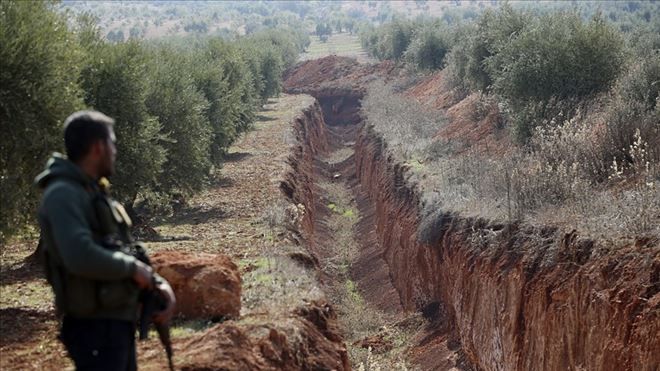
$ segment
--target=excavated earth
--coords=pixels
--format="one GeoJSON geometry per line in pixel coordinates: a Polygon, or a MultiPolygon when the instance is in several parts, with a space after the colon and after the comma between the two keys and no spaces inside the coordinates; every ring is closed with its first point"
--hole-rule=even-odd
{"type": "MultiPolygon", "coordinates": [[[[260,125],[234,146],[214,186],[197,197],[157,231],[162,238],[150,244],[160,273],[173,283],[182,303],[173,335],[176,367],[185,370],[351,370],[349,353],[355,348],[370,348],[368,361],[403,347],[406,364],[425,370],[659,370],[660,364],[660,249],[657,240],[640,238],[628,245],[612,247],[580,237],[579,232],[517,224],[505,224],[439,210],[423,216],[420,189],[407,181],[407,167],[395,161],[383,139],[361,121],[360,104],[368,83],[376,79],[395,80],[405,74],[393,64],[362,65],[348,58],[329,57],[302,63],[287,72],[284,84],[287,93],[305,93],[314,97],[283,96],[260,125]],[[355,308],[374,308],[395,320],[393,327],[411,327],[415,333],[408,337],[391,337],[391,321],[362,339],[348,339],[350,313],[333,301],[337,287],[350,282],[363,305],[355,308]],[[327,193],[330,185],[345,193],[356,210],[342,210],[344,216],[358,215],[347,240],[332,225],[338,214],[327,193]],[[344,241],[356,241],[357,252],[346,255],[345,274],[351,281],[341,282],[337,260],[344,241]]],[[[4,334],[0,339],[0,369],[60,369],[71,366],[56,339],[56,323],[46,285],[24,258],[25,246],[16,246],[15,265],[2,264],[1,294],[30,292],[9,300],[0,297],[0,323],[4,334]],[[27,332],[21,326],[23,318],[32,328],[27,332]]],[[[164,369],[167,365],[159,343],[153,338],[139,347],[139,363],[143,369],[164,369]]],[[[408,89],[406,94],[418,94],[434,105],[452,109],[451,98],[433,99],[435,76],[408,89]]],[[[488,119],[465,132],[478,140],[491,134],[488,119]]],[[[403,364],[372,364],[354,364],[355,369],[399,369],[403,364]]],[[[446,138],[463,130],[456,125],[458,131],[438,134],[446,138]]],[[[456,112],[455,120],[468,120],[456,112]]]]}
{"type": "MultiPolygon", "coordinates": [[[[392,65],[364,66],[343,58],[330,57],[303,63],[289,71],[284,85],[288,92],[310,94],[319,101],[294,123],[301,145],[291,158],[292,170],[281,187],[286,195],[307,208],[302,227],[311,252],[322,260],[328,249],[323,221],[329,212],[320,200],[318,182],[336,172],[346,178],[360,209],[360,219],[355,230],[362,246],[350,272],[360,292],[371,304],[389,311],[420,312],[436,325],[426,327],[410,346],[408,359],[423,369],[544,370],[658,370],[660,366],[660,248],[657,239],[639,238],[633,243],[615,247],[581,237],[578,231],[565,232],[552,227],[500,223],[478,218],[467,218],[448,211],[438,210],[430,215],[422,215],[419,189],[406,181],[407,168],[394,160],[382,138],[361,123],[359,111],[366,84],[376,78],[390,78],[398,73],[392,65]],[[329,166],[321,161],[325,153],[343,145],[355,152],[343,162],[329,166]]],[[[419,89],[428,91],[432,78],[421,82],[419,89]]]]}

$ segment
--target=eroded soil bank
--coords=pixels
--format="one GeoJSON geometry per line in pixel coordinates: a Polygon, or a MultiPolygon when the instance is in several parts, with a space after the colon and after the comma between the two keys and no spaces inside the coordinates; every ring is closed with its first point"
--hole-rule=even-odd
{"type": "MultiPolygon", "coordinates": [[[[347,176],[361,211],[355,234],[360,237],[360,250],[350,274],[368,301],[389,311],[420,311],[437,325],[426,329],[428,337],[416,338],[407,357],[425,369],[447,369],[458,366],[487,370],[657,370],[660,365],[660,252],[658,241],[641,239],[627,246],[610,246],[581,238],[577,232],[566,233],[550,227],[495,223],[477,218],[467,218],[438,210],[429,215],[422,215],[419,190],[406,182],[406,169],[389,156],[386,146],[377,134],[359,125],[359,91],[340,98],[335,90],[327,92],[314,88],[309,92],[319,99],[321,105],[296,121],[296,131],[302,145],[291,158],[292,170],[281,187],[289,196],[306,206],[304,231],[314,255],[322,257],[329,252],[323,242],[327,232],[319,221],[328,216],[318,183],[328,176],[347,176]],[[355,153],[330,169],[321,160],[334,147],[347,144],[355,153]],[[353,124],[354,130],[343,130],[345,137],[337,139],[336,126],[353,124]],[[455,355],[438,350],[461,349],[455,355]],[[353,177],[347,170],[354,166],[353,177]]],[[[297,91],[305,91],[304,86],[298,86],[297,91]]]]}

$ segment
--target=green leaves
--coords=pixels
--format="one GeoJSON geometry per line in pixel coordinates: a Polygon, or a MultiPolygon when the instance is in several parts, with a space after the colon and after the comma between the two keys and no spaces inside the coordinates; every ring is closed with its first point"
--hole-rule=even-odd
{"type": "Polygon", "coordinates": [[[72,112],[82,107],[77,79],[80,68],[81,52],[64,19],[51,9],[51,3],[19,1],[0,1],[0,131],[0,205],[0,242],[8,234],[19,228],[34,216],[33,210],[37,201],[36,191],[32,185],[33,178],[42,169],[49,152],[63,148],[60,136],[60,123],[72,112]]]}
{"type": "Polygon", "coordinates": [[[160,144],[162,126],[157,117],[147,109],[146,103],[148,83],[147,78],[148,69],[147,57],[140,43],[132,41],[127,43],[98,45],[89,49],[89,61],[81,73],[81,84],[85,92],[85,104],[116,119],[115,130],[118,140],[117,174],[113,178],[115,196],[131,208],[138,195],[155,184],[166,158],[166,149],[160,144]]]}
{"type": "Polygon", "coordinates": [[[308,36],[301,30],[268,30],[244,37],[232,42],[199,36],[182,40],[156,42],[149,44],[132,39],[125,43],[123,35],[110,41],[103,40],[93,17],[83,14],[69,27],[64,16],[56,12],[51,2],[0,1],[0,121],[2,133],[0,140],[0,241],[26,224],[32,216],[38,198],[32,184],[33,178],[42,168],[50,152],[63,150],[61,122],[70,114],[86,106],[103,112],[116,120],[115,130],[118,140],[117,174],[112,178],[114,194],[130,208],[140,201],[167,203],[174,198],[184,197],[204,187],[212,167],[221,165],[224,153],[240,134],[250,129],[261,103],[281,91],[281,76],[285,67],[295,62],[299,53],[309,42],[308,36]]]}

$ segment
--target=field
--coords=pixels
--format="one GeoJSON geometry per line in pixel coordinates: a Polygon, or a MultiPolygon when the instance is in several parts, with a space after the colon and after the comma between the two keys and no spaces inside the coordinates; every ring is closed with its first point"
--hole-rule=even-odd
{"type": "Polygon", "coordinates": [[[327,42],[323,42],[319,40],[319,37],[314,35],[310,36],[311,43],[305,52],[300,55],[300,60],[306,60],[315,59],[331,55],[343,56],[356,58],[359,62],[367,62],[371,61],[366,53],[362,48],[358,36],[347,33],[340,33],[338,34],[334,34],[329,37],[327,42]]]}

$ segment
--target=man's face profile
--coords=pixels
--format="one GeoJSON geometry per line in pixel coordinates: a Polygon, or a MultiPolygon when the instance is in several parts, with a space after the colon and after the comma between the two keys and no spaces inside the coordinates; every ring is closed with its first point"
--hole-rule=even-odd
{"type": "Polygon", "coordinates": [[[101,157],[99,161],[99,175],[103,177],[108,177],[114,174],[115,170],[115,164],[117,151],[115,141],[116,143],[116,137],[113,129],[108,127],[109,133],[108,138],[103,141],[99,141],[100,147],[100,151],[101,157]]]}

